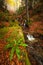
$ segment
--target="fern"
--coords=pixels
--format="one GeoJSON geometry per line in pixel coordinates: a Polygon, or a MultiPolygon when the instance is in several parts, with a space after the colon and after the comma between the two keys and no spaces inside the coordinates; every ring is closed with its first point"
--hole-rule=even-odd
{"type": "Polygon", "coordinates": [[[16,47],[12,47],[10,54],[10,62],[12,59],[14,54],[15,48],[16,47]]]}
{"type": "MultiPolygon", "coordinates": [[[[27,44],[23,43],[23,39],[18,39],[20,40],[13,40],[13,42],[8,43],[10,44],[5,45],[4,49],[6,50],[10,48],[11,48],[10,57],[10,62],[13,58],[14,52],[15,51],[18,58],[19,60],[20,58],[21,52],[19,48],[19,46],[23,46],[24,47],[29,46],[27,44]]],[[[9,40],[8,39],[8,41],[9,41],[9,40]]]]}
{"type": "Polygon", "coordinates": [[[20,58],[20,50],[17,46],[16,51],[16,53],[19,60],[20,58]]]}
{"type": "Polygon", "coordinates": [[[25,61],[26,65],[31,65],[30,61],[26,52],[25,53],[25,59],[26,57],[25,61]]]}
{"type": "Polygon", "coordinates": [[[29,46],[25,43],[21,43],[20,46],[25,46],[23,47],[29,46]]]}

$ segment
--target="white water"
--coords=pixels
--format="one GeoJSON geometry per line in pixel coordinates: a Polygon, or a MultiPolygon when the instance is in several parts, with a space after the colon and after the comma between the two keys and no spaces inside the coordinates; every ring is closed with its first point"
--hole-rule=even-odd
{"type": "Polygon", "coordinates": [[[34,41],[35,39],[32,35],[28,34],[27,37],[29,41],[34,41]]]}

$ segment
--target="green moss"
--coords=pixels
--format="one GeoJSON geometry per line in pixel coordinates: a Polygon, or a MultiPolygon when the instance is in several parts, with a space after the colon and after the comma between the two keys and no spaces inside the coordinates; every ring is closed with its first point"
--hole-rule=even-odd
{"type": "Polygon", "coordinates": [[[0,39],[2,39],[7,32],[8,32],[9,28],[5,27],[4,28],[0,28],[0,39]]]}

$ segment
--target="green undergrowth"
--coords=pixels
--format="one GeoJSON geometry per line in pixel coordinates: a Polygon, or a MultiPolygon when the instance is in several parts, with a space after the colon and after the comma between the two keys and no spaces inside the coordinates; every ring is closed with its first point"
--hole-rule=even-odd
{"type": "Polygon", "coordinates": [[[5,46],[5,50],[9,49],[10,47],[11,49],[10,56],[10,60],[12,60],[14,53],[15,51],[18,58],[19,59],[20,59],[21,51],[19,48],[19,46],[21,46],[26,47],[27,45],[24,40],[24,37],[22,32],[22,28],[19,26],[17,25],[14,27],[15,26],[11,27],[9,27],[13,29],[13,30],[9,37],[5,39],[7,40],[6,41],[9,43],[6,45],[5,46]]]}
{"type": "Polygon", "coordinates": [[[6,27],[2,28],[0,28],[0,38],[1,40],[8,31],[9,29],[9,27],[4,28],[6,27]]]}
{"type": "MultiPolygon", "coordinates": [[[[5,45],[4,49],[6,51],[9,49],[10,49],[9,52],[11,53],[9,55],[10,62],[12,60],[15,53],[16,54],[19,61],[21,59],[21,54],[22,56],[25,57],[23,56],[23,53],[25,53],[25,51],[24,52],[22,52],[23,50],[20,47],[23,47],[26,48],[28,45],[25,43],[24,35],[23,34],[22,28],[19,25],[17,21],[13,25],[11,24],[11,26],[7,27],[0,28],[0,39],[4,39],[8,43],[5,45]],[[5,36],[8,36],[8,37],[4,38],[5,36]],[[11,32],[9,33],[9,32],[11,32]],[[10,34],[10,35],[9,35],[10,34]]],[[[28,63],[27,59],[25,62],[27,62],[28,63]]],[[[29,65],[31,65],[29,64],[29,65]]],[[[23,58],[22,58],[23,59],[23,58]]],[[[26,64],[27,65],[27,64],[26,64]]]]}
{"type": "Polygon", "coordinates": [[[8,33],[10,29],[13,29],[14,30],[12,34],[15,33],[17,32],[15,31],[19,31],[17,30],[22,28],[19,26],[17,21],[12,22],[11,20],[9,23],[9,26],[6,27],[4,24],[6,22],[2,22],[1,26],[3,27],[0,27],[0,39],[4,37],[5,34],[8,33]]]}

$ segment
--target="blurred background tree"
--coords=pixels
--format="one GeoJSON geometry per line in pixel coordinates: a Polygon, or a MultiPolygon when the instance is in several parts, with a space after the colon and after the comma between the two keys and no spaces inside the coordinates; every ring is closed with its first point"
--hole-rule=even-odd
{"type": "Polygon", "coordinates": [[[3,8],[4,4],[4,0],[0,0],[0,10],[1,10],[5,9],[3,8]]]}

